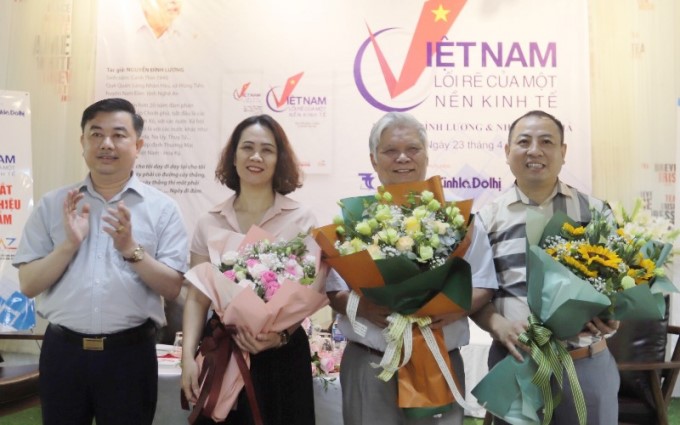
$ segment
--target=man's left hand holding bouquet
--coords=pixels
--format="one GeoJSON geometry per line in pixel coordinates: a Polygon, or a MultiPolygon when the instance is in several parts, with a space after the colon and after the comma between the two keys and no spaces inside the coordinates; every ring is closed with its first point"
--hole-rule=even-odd
{"type": "MultiPolygon", "coordinates": [[[[338,326],[349,341],[344,353],[340,373],[343,395],[343,417],[347,423],[371,423],[408,424],[413,420],[399,407],[397,377],[392,377],[386,384],[375,376],[380,372],[370,364],[379,363],[387,347],[382,331],[391,323],[387,318],[395,312],[385,306],[376,304],[366,296],[361,296],[354,307],[357,316],[355,321],[367,328],[365,335],[361,336],[355,332],[347,316],[348,307],[351,292],[348,285],[332,270],[326,283],[326,289],[332,307],[341,314],[338,326]]],[[[424,182],[428,164],[427,139],[424,127],[411,115],[400,113],[388,113],[375,124],[370,135],[371,162],[383,186],[404,184],[409,185],[424,182]]],[[[469,342],[469,330],[466,316],[488,302],[497,285],[488,239],[483,228],[475,225],[467,230],[472,240],[464,258],[471,268],[473,286],[469,312],[460,309],[432,315],[430,328],[443,330],[446,347],[455,374],[464,386],[464,369],[458,348],[469,342]]],[[[463,409],[455,402],[441,415],[431,418],[431,423],[463,424],[463,409]]],[[[440,370],[430,370],[432,374],[441,375],[440,370]]],[[[366,282],[366,286],[375,286],[376,282],[366,282]]]]}

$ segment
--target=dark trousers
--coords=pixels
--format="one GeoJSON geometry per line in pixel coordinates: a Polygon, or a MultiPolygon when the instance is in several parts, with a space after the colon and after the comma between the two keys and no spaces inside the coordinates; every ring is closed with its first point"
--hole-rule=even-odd
{"type": "MultiPolygon", "coordinates": [[[[290,342],[286,346],[261,352],[250,356],[251,363],[250,372],[263,423],[267,425],[311,425],[315,423],[313,382],[311,368],[311,356],[307,334],[300,326],[291,336],[290,342]]],[[[252,412],[244,388],[239,394],[236,404],[237,408],[229,412],[228,418],[220,424],[231,425],[250,425],[254,423],[252,412]]],[[[216,423],[212,419],[201,416],[195,425],[207,425],[216,423]]]]}
{"type": "Polygon", "coordinates": [[[39,382],[43,424],[48,425],[91,425],[94,417],[98,425],[140,425],[152,423],[156,408],[158,377],[158,370],[155,346],[155,341],[151,339],[130,345],[95,351],[86,350],[71,341],[66,340],[48,327],[41,350],[39,367],[40,375],[39,382]]]}

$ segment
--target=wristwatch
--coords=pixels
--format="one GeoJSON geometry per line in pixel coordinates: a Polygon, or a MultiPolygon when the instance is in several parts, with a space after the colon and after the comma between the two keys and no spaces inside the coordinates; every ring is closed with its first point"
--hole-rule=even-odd
{"type": "Polygon", "coordinates": [[[290,336],[287,330],[283,330],[285,331],[279,332],[280,339],[281,337],[281,342],[279,346],[280,347],[284,346],[285,345],[289,342],[290,338],[290,336]]]}
{"type": "Polygon", "coordinates": [[[144,257],[144,248],[140,245],[138,245],[133,251],[131,257],[127,257],[123,256],[124,261],[132,263],[135,263],[141,261],[144,257]]]}

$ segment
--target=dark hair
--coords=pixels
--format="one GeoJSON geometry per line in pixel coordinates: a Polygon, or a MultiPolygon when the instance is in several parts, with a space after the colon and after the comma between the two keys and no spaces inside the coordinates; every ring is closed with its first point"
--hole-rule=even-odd
{"type": "Polygon", "coordinates": [[[81,121],[81,131],[83,132],[88,121],[92,120],[99,112],[117,112],[121,111],[130,113],[132,117],[134,129],[138,137],[141,137],[144,125],[144,121],[142,117],[136,113],[135,107],[128,100],[120,98],[108,98],[95,102],[84,110],[81,121]]]}
{"type": "Polygon", "coordinates": [[[285,195],[292,192],[298,188],[302,187],[302,175],[297,158],[283,129],[278,122],[268,115],[263,114],[249,117],[239,123],[234,130],[221,154],[220,160],[215,171],[215,176],[218,181],[239,194],[240,190],[240,178],[237,173],[235,163],[236,152],[240,138],[244,130],[253,125],[258,124],[269,129],[274,137],[277,150],[277,158],[272,185],[274,191],[285,195]]]}
{"type": "Polygon", "coordinates": [[[563,125],[557,118],[550,114],[546,112],[539,110],[533,110],[526,113],[515,120],[511,125],[508,134],[508,143],[511,143],[510,137],[517,123],[521,120],[527,117],[532,116],[542,118],[546,118],[554,122],[558,128],[560,136],[560,144],[564,143],[564,129],[563,125]]]}

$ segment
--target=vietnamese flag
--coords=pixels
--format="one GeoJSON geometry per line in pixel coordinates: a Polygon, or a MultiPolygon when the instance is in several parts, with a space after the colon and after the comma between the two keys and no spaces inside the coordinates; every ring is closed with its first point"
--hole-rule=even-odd
{"type": "Polygon", "coordinates": [[[465,4],[468,0],[428,0],[424,4],[404,63],[398,80],[396,79],[383,54],[373,34],[369,27],[369,34],[390,93],[392,99],[410,88],[417,82],[426,66],[427,60],[427,44],[439,42],[446,35],[465,4]]]}
{"type": "Polygon", "coordinates": [[[276,102],[277,107],[280,108],[286,103],[288,98],[292,93],[302,76],[303,76],[304,72],[301,72],[297,74],[288,78],[286,83],[282,94],[280,98],[277,98],[275,94],[274,95],[276,102]]]}

